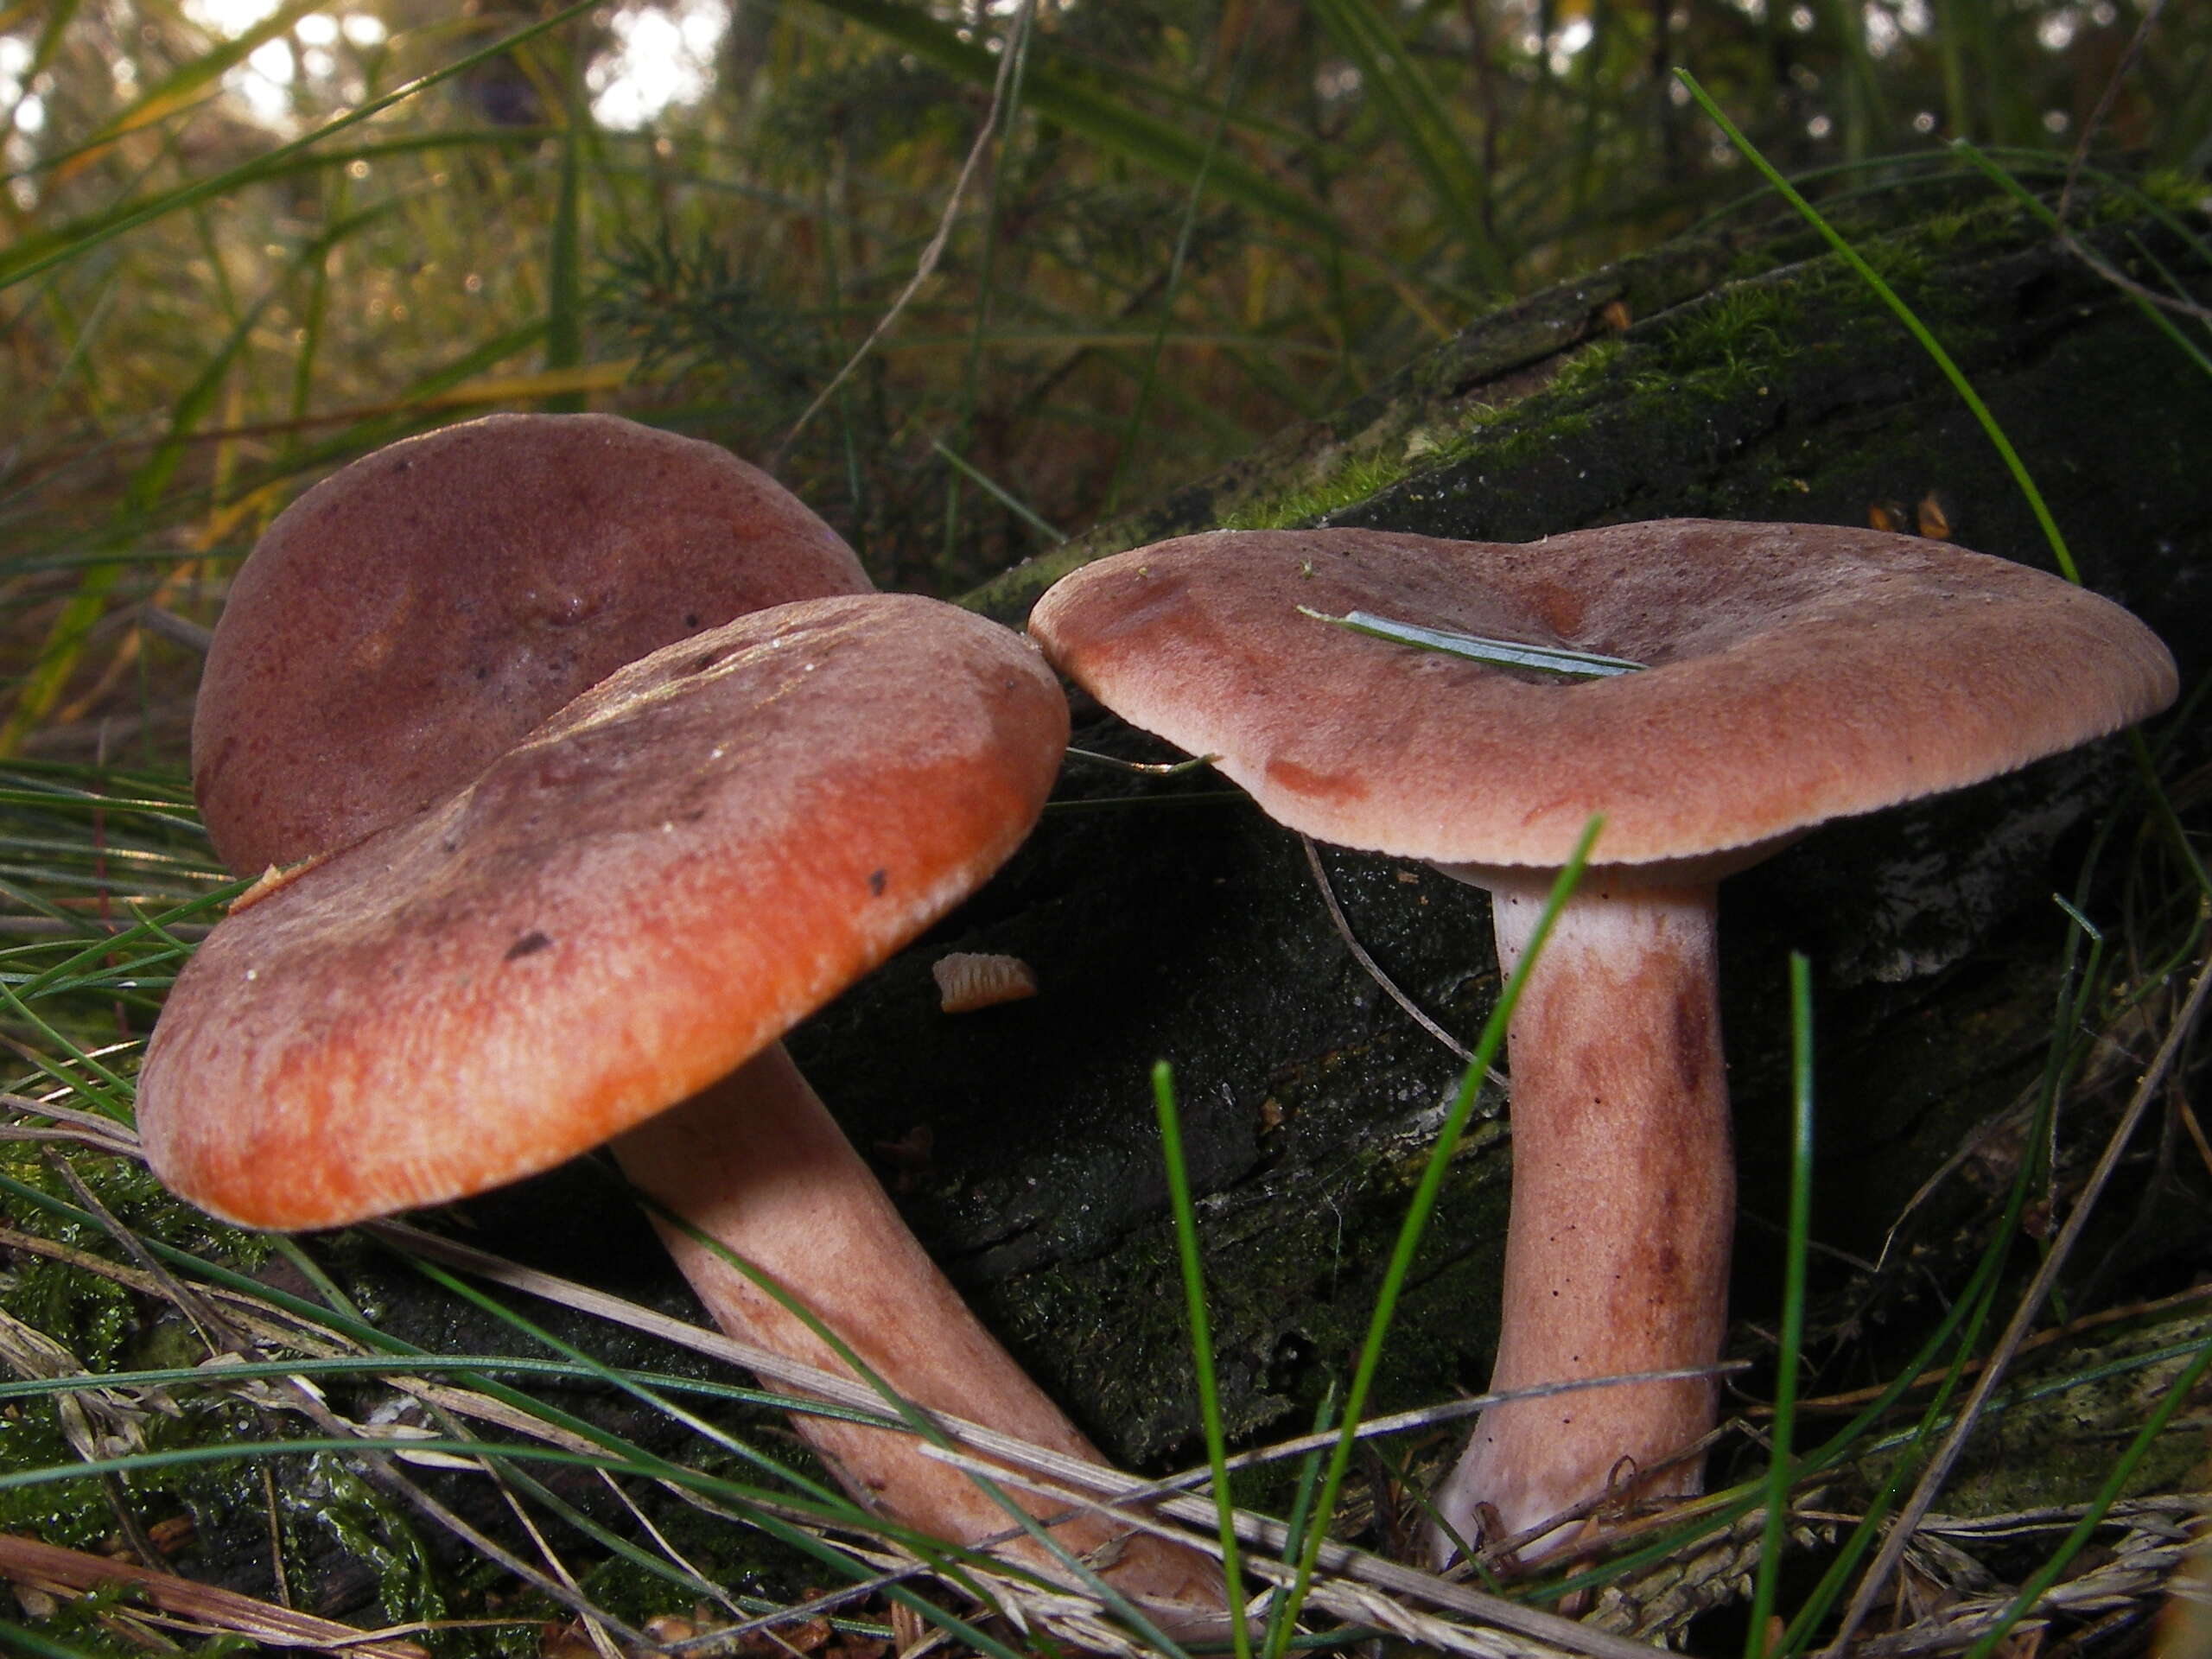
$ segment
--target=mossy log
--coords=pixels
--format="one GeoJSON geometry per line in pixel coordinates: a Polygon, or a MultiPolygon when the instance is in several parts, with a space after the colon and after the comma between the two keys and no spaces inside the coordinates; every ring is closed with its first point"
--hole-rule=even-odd
{"type": "MultiPolygon", "coordinates": [[[[1153,1468],[1193,1456],[1198,1423],[1149,1074],[1171,1062],[1194,1181],[1228,1427],[1244,1440],[1300,1430],[1351,1362],[1406,1200],[1464,1068],[1355,961],[1300,842],[1209,774],[1147,779],[1075,759],[1033,840],[982,897],[794,1035],[791,1051],[877,1163],[921,1236],[1008,1343],[1116,1457],[1153,1468]],[[940,1014],[929,965],[950,950],[1012,952],[1034,967],[1041,995],[965,1017],[940,1014]]],[[[1221,522],[1327,522],[1507,541],[1624,518],[1690,515],[1859,524],[1931,500],[1961,543],[2049,568],[2050,550],[1987,437],[1891,314],[1802,227],[1774,222],[1681,241],[1491,315],[1337,417],[1284,435],[1252,461],[991,584],[972,602],[1014,623],[1046,582],[1087,556],[1221,522]]],[[[1948,798],[1828,828],[1723,888],[1724,998],[1741,1161],[1737,1351],[1757,1357],[1775,1318],[1786,1156],[1786,953],[1808,951],[1819,980],[1816,1236],[1829,1332],[1874,1333],[1836,1375],[1873,1376],[1974,1252],[2022,1152],[2018,1114],[2044,1072],[2069,922],[2050,895],[2074,893],[2084,849],[2132,774],[2113,742],[1948,798]]],[[[1858,245],[1957,357],[2032,469],[2089,582],[2144,614],[2174,645],[2194,685],[2212,639],[2212,382],[2118,289],[2021,212],[1896,193],[1859,212],[1858,245]]],[[[1494,1091],[1459,1154],[1392,1338],[1376,1406],[1404,1408],[1480,1388],[1488,1372],[1506,1207],[1509,1135],[1494,1091]]],[[[1446,1028],[1471,1043],[1497,988],[1484,899],[1418,865],[1323,847],[1317,855],[1351,930],[1394,982],[1446,1028]]],[[[2112,1198],[2105,1292],[2185,1283],[2212,1234],[2175,1160],[2153,1159],[2145,1179],[2112,1198]]],[[[2127,269],[2188,269],[2189,251],[2143,213],[2111,200],[2092,205],[2087,245],[2127,269]]],[[[1077,746],[1134,760],[1177,758],[1077,697],[1077,746]]],[[[2099,1118],[2086,1106],[2066,1122],[2061,1175],[2095,1153],[2099,1118]]],[[[2100,925],[2120,925],[2118,857],[2088,893],[2100,925]]],[[[531,1205],[519,1194],[499,1211],[526,1229],[531,1205]]]]}
{"type": "MultiPolygon", "coordinates": [[[[1213,781],[1144,782],[1077,760],[1033,843],[976,904],[803,1031],[793,1050],[863,1142],[881,1147],[922,1235],[1021,1352],[1118,1455],[1150,1465],[1192,1455],[1196,1416],[1147,1077],[1154,1059],[1172,1062],[1194,1173],[1230,1427],[1244,1437],[1302,1427],[1358,1342],[1398,1217],[1462,1067],[1353,960],[1297,840],[1213,781]],[[959,1020],[935,1014],[926,963],[949,948],[1010,950],[1034,964],[1039,998],[959,1020]]],[[[1864,283],[1800,226],[1774,221],[1681,241],[1489,316],[1344,413],[1283,436],[1252,461],[993,583],[976,602],[1014,622],[1049,581],[1088,556],[1219,523],[1325,523],[1505,541],[1618,520],[1686,515],[1854,524],[1938,513],[1959,543],[2050,569],[2050,548],[2000,457],[1955,393],[1864,283]]],[[[2120,744],[2105,744],[1960,795],[1829,828],[1722,889],[1725,1009],[1743,1172],[1736,1347],[1755,1355],[1773,1320],[1785,1168],[1786,953],[1808,952],[1819,976],[1816,1240],[1837,1324],[1898,1323],[1973,1251],[2021,1149],[2004,1127],[2043,1074],[2069,920],[2050,895],[2073,892],[2085,846],[2131,774],[2120,744]]],[[[2033,473],[2088,582],[2143,614],[2174,645],[2194,686],[2212,643],[2212,381],[2113,283],[2009,203],[1967,207],[1899,190],[1854,214],[1857,245],[1957,358],[2033,473]]],[[[1392,1342],[1378,1406],[1399,1408],[1480,1387],[1487,1374],[1505,1209],[1508,1135],[1493,1097],[1459,1154],[1392,1342]]],[[[1354,935],[1414,1001],[1471,1043],[1497,986],[1484,899],[1422,867],[1325,848],[1319,855],[1354,935]]],[[[2108,1201],[2133,1224],[2107,1252],[2105,1291],[2185,1282],[2206,1246],[2196,1188],[2139,1185],[2108,1201]]],[[[2124,270],[2189,269],[2189,251],[2135,208],[2091,203],[2083,244],[2124,270]]],[[[1077,745],[1152,760],[1174,758],[1078,700],[1077,745]]],[[[2094,1114],[2068,1121],[2065,1158],[2094,1156],[2094,1114]]],[[[2119,923],[2119,886],[2090,888],[2101,925],[2119,923]]]]}

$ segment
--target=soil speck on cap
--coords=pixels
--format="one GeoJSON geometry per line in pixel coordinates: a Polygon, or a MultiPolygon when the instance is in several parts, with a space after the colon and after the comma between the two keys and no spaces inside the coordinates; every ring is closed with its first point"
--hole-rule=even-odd
{"type": "Polygon", "coordinates": [[[511,962],[550,948],[552,942],[543,931],[534,930],[518,938],[505,951],[503,960],[511,962]]]}

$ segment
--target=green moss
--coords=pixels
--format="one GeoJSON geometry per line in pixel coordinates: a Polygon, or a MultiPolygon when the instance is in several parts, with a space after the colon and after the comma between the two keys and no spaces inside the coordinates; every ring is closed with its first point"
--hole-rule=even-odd
{"type": "Polygon", "coordinates": [[[1728,378],[1793,356],[1802,313],[1790,285],[1776,280],[1733,284],[1691,308],[1666,334],[1655,377],[1670,378],[1687,372],[1710,373],[1717,367],[1728,378]]]}
{"type": "Polygon", "coordinates": [[[1605,377],[1623,356],[1626,347],[1617,337],[1598,340],[1567,355],[1545,391],[1545,394],[1556,397],[1573,395],[1589,388],[1605,377]]]}
{"type": "Polygon", "coordinates": [[[1986,226],[1989,217],[1986,207],[1949,209],[1930,214],[1914,226],[1914,238],[1931,250],[1948,251],[1986,226]]]}
{"type": "Polygon", "coordinates": [[[1484,463],[1508,469],[1529,463],[1561,442],[1585,436],[1591,429],[1592,417],[1586,408],[1573,408],[1554,410],[1546,403],[1523,411],[1527,420],[1483,448],[1484,463]]]}
{"type": "Polygon", "coordinates": [[[1771,273],[1790,262],[1790,254],[1780,241],[1762,239],[1740,249],[1730,258],[1711,291],[1716,291],[1751,281],[1771,273]]]}
{"type": "MultiPolygon", "coordinates": [[[[122,1632],[143,1632],[147,1626],[131,1617],[134,1610],[143,1610],[143,1599],[124,1586],[117,1586],[83,1595],[61,1598],[55,1614],[35,1624],[37,1634],[68,1652],[91,1659],[143,1659],[147,1649],[122,1632]]],[[[197,1659],[218,1659],[226,1655],[248,1655],[264,1651],[246,1637],[216,1636],[194,1641],[190,1650],[197,1659]]]]}
{"type": "Polygon", "coordinates": [[[1268,500],[1248,503],[1223,516],[1222,528],[1241,530],[1283,528],[1309,523],[1332,511],[1366,499],[1405,475],[1404,464],[1367,459],[1347,462],[1326,480],[1301,491],[1268,500]]]}
{"type": "MultiPolygon", "coordinates": [[[[2113,1343],[2071,1353],[2063,1369],[2082,1380],[2076,1385],[2040,1396],[1991,1414],[1947,1491],[1962,1514],[2003,1513],[2087,1502],[2109,1475],[2118,1452],[2130,1443],[2188,1363],[2188,1355],[2147,1361],[2150,1352],[2204,1339],[2206,1322],[2198,1315],[2147,1328],[2113,1343]]],[[[2126,1489],[2129,1495],[2187,1489],[2203,1457],[2202,1429],[2177,1422],[2156,1440],[2126,1489]]],[[[2052,1376],[2041,1384],[2050,1389],[2064,1380],[2052,1376]]]]}
{"type": "MultiPolygon", "coordinates": [[[[87,1480],[0,1489],[0,1531],[21,1534],[65,1548],[92,1549],[115,1528],[114,1517],[96,1484],[87,1480]]],[[[0,1468],[11,1472],[64,1466],[79,1460],[60,1431],[54,1402],[46,1399],[11,1402],[0,1408],[0,1468]]]]}
{"type": "MultiPolygon", "coordinates": [[[[2212,214],[2212,188],[2200,174],[2173,168],[2147,173],[2138,183],[2134,192],[2146,200],[2176,213],[2212,214]]],[[[2097,205],[2115,217],[2128,217],[2134,207],[2123,192],[2113,191],[2097,197],[2097,205]]]]}
{"type": "Polygon", "coordinates": [[[387,1621],[395,1624],[438,1620],[447,1616],[447,1601],[429,1552],[410,1521],[365,1481],[334,1457],[319,1453],[310,1457],[308,1477],[295,1490],[299,1496],[288,1503],[293,1523],[315,1525],[327,1532],[353,1559],[370,1566],[377,1577],[379,1605],[387,1621]]]}
{"type": "Polygon", "coordinates": [[[1620,340],[1606,337],[1566,354],[1552,379],[1541,390],[1511,406],[1473,402],[1452,411],[1448,419],[1414,429],[1395,446],[1395,454],[1377,453],[1344,459],[1325,478],[1294,491],[1249,499],[1221,517],[1218,527],[1235,530],[1275,529],[1304,525],[1369,499],[1414,475],[1452,467],[1478,454],[1486,433],[1526,415],[1532,409],[1542,410],[1580,400],[1613,375],[1627,348],[1620,340]]]}

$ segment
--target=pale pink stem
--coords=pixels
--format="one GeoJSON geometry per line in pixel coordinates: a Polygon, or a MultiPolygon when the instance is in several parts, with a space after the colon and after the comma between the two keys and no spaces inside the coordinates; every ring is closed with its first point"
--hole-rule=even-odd
{"type": "MultiPolygon", "coordinates": [[[[1712,1364],[1723,1343],[1734,1198],[1730,1124],[1716,992],[1713,886],[1638,887],[1593,869],[1559,917],[1521,995],[1510,1031],[1513,1166],[1501,1331],[1491,1388],[1502,1391],[1545,1382],[1712,1364]]],[[[1478,1504],[1491,1505],[1505,1536],[1611,1490],[1637,1497],[1701,1491],[1701,1459],[1643,1480],[1636,1478],[1697,1440],[1715,1421],[1716,1388],[1707,1379],[1593,1389],[1490,1408],[1478,1418],[1470,1446],[1436,1497],[1440,1514],[1464,1539],[1478,1537],[1478,1504]]],[[[1543,906],[1549,874],[1498,880],[1493,870],[1483,880],[1493,892],[1499,959],[1509,971],[1525,948],[1543,906]]],[[[1560,1529],[1528,1553],[1560,1547],[1573,1535],[1560,1529]]]]}
{"type": "MultiPolygon", "coordinates": [[[[777,1281],[904,1398],[1065,1454],[1103,1464],[1097,1452],[978,1322],[919,1245],[811,1088],[777,1044],[720,1083],[612,1142],[625,1173],[639,1188],[777,1281]]],[[[920,1454],[912,1435],[799,1414],[792,1422],[852,1497],[869,1510],[938,1538],[965,1545],[1009,1529],[1015,1522],[965,1473],[920,1454]]],[[[1054,1538],[1074,1554],[1092,1555],[1102,1576],[1159,1619],[1181,1631],[1225,1629],[1221,1568],[1207,1558],[1087,1516],[1056,1526],[1054,1538]]],[[[672,1256],[716,1323],[732,1335],[840,1376],[853,1373],[808,1327],[725,1260],[677,1228],[663,1224],[659,1230],[672,1256]]],[[[1066,1572],[1033,1544],[1022,1540],[1001,1548],[1032,1570],[1065,1580],[1066,1572]]],[[[1032,1515],[1055,1513],[1065,1506],[1005,1488],[1032,1515]]]]}

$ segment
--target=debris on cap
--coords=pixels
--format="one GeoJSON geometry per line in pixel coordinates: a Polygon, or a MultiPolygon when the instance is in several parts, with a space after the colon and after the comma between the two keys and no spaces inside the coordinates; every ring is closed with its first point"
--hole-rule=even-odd
{"type": "Polygon", "coordinates": [[[284,865],[269,864],[252,884],[231,900],[226,910],[226,914],[236,914],[268,898],[321,862],[328,855],[318,853],[294,863],[284,865]]]}

